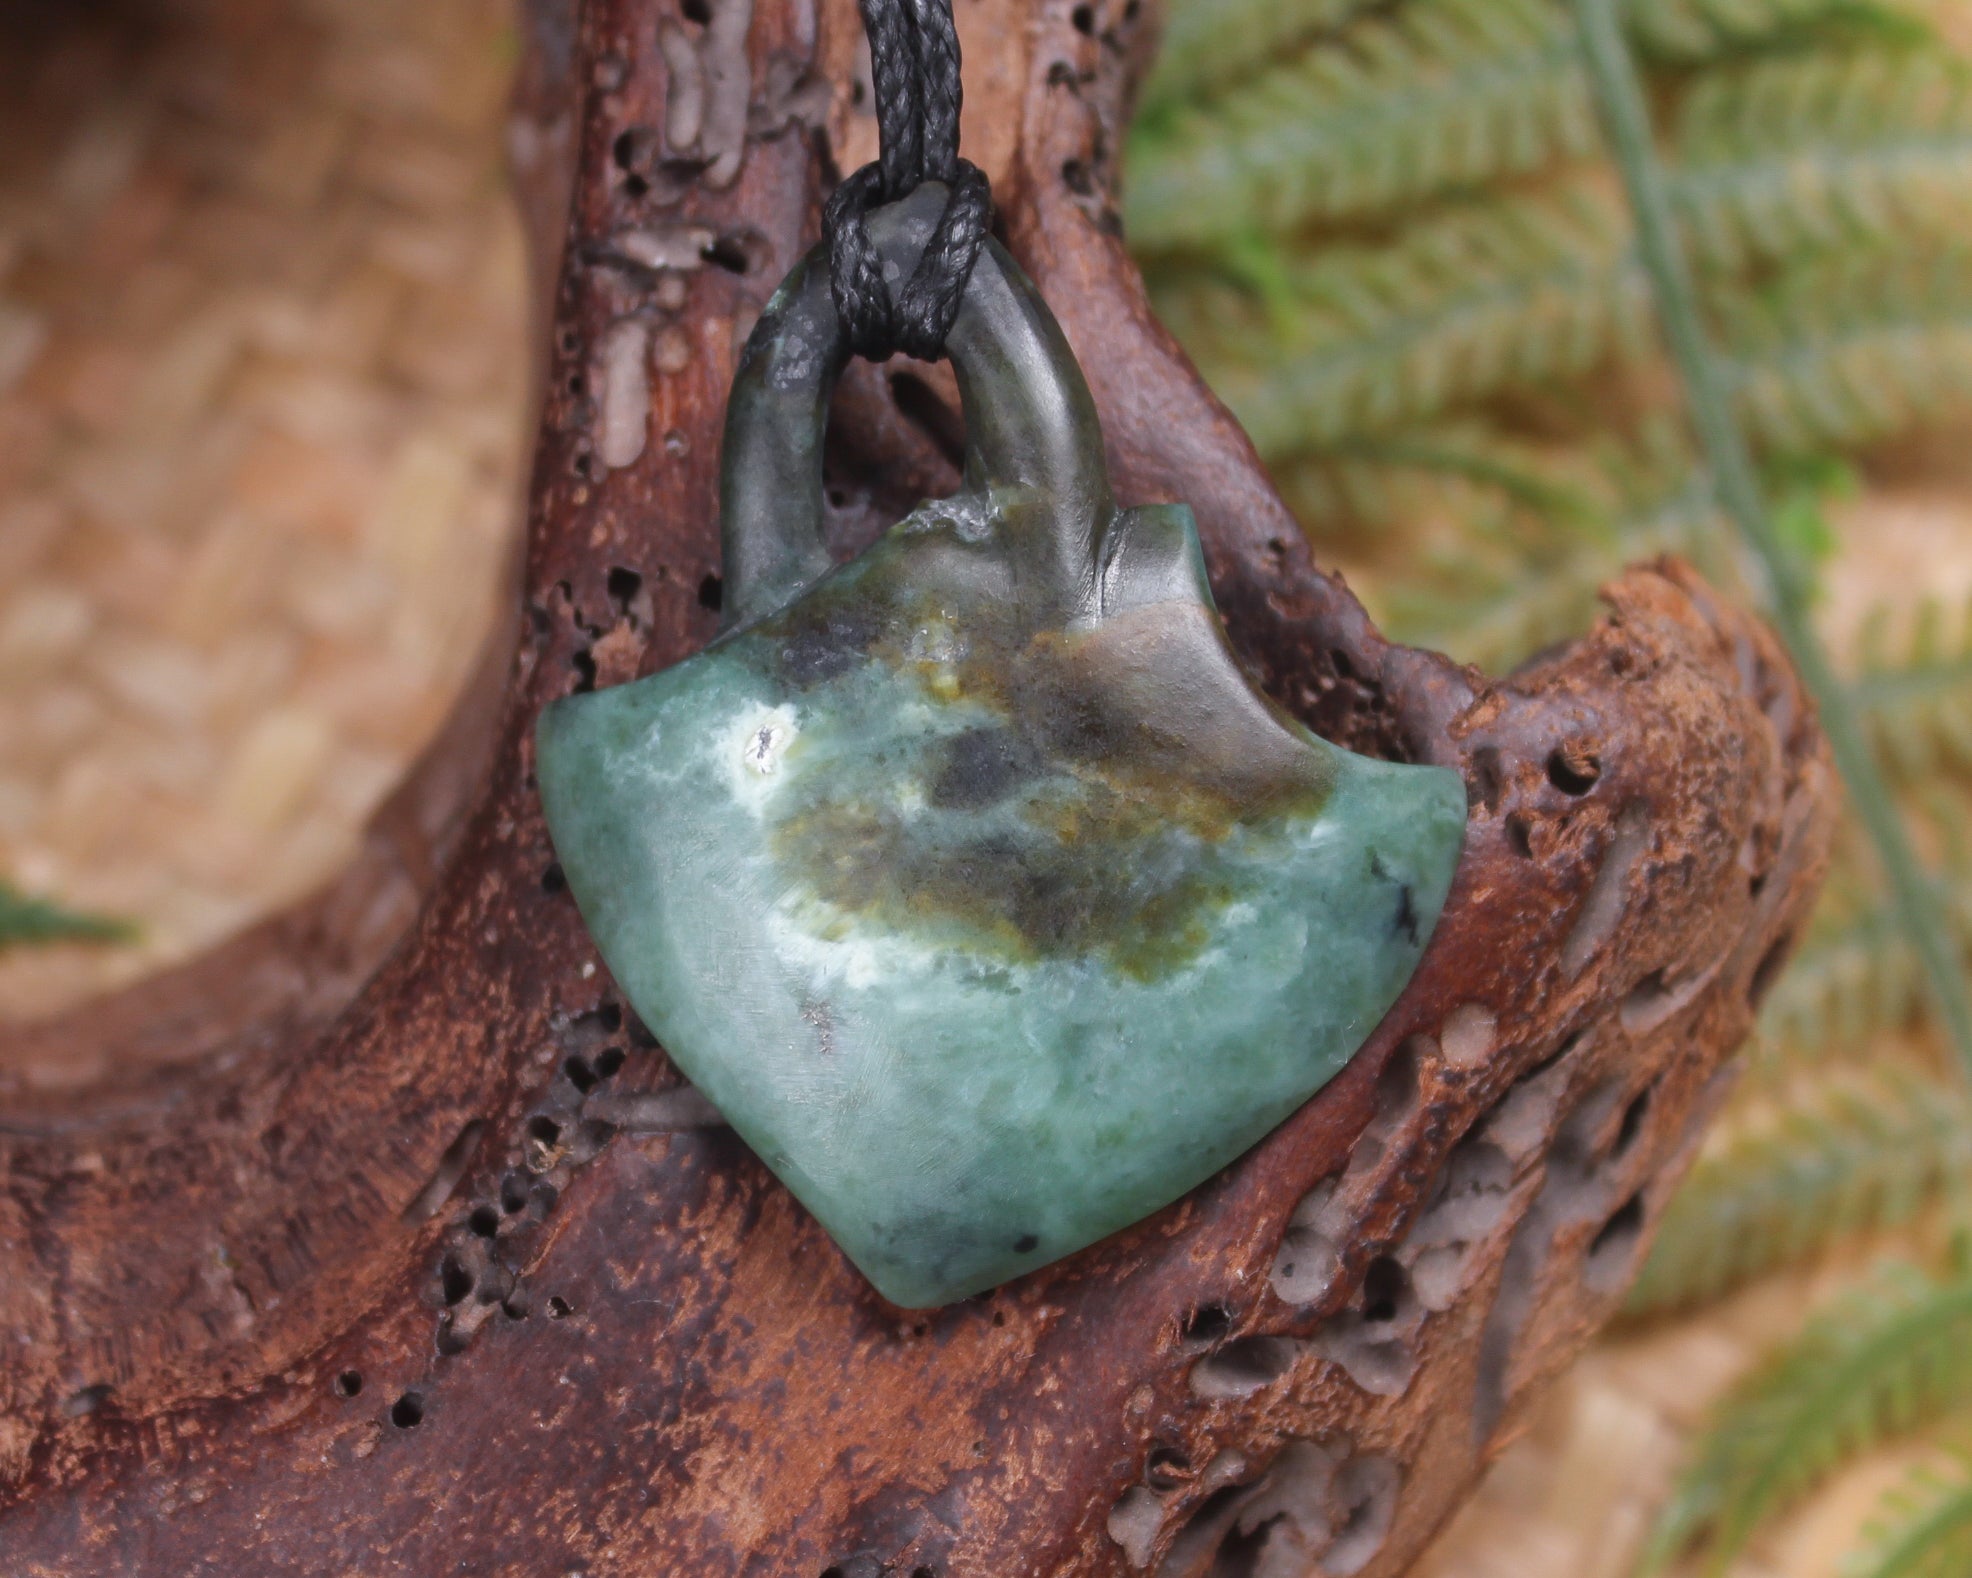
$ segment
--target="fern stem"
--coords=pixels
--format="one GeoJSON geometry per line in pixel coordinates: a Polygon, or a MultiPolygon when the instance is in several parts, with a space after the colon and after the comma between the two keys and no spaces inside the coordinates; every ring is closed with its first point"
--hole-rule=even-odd
{"type": "Polygon", "coordinates": [[[1925,969],[1943,1027],[1968,1077],[1972,1079],[1972,1006],[1940,914],[1847,692],[1841,684],[1808,618],[1808,584],[1765,507],[1749,446],[1736,420],[1724,377],[1707,338],[1652,140],[1649,117],[1635,66],[1617,19],[1614,0],[1574,0],[1591,85],[1633,209],[1640,251],[1651,276],[1661,323],[1679,371],[1695,428],[1707,454],[1722,504],[1764,569],[1770,586],[1772,615],[1816,704],[1835,759],[1890,883],[1898,910],[1925,969]]]}

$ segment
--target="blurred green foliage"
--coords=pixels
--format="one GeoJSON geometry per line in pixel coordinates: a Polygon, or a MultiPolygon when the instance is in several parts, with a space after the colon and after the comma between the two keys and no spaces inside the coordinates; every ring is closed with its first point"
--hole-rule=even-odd
{"type": "Polygon", "coordinates": [[[24,894],[0,880],[0,952],[19,946],[65,942],[109,943],[131,940],[135,934],[129,922],[75,911],[53,901],[24,894]]]}

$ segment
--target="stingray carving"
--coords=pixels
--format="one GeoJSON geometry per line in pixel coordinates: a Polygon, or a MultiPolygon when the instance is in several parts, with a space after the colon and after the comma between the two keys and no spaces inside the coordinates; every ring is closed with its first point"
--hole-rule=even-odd
{"type": "MultiPolygon", "coordinates": [[[[734,385],[723,454],[725,599],[734,628],[704,653],[633,685],[569,698],[547,710],[539,733],[542,800],[567,876],[616,979],[660,1042],[889,1298],[904,1306],[945,1305],[1062,1257],[1160,1208],[1247,1150],[1343,1066],[1408,981],[1449,889],[1463,834],[1466,792],[1454,772],[1366,759],[1326,743],[1271,706],[1242,674],[1216,617],[1189,509],[1114,505],[1088,388],[1046,305],[1003,251],[989,242],[967,290],[950,342],[969,437],[961,492],[918,507],[848,565],[833,569],[825,543],[821,429],[839,369],[814,351],[836,340],[824,253],[806,259],[756,327],[734,385]]],[[[944,189],[928,186],[878,219],[873,232],[907,279],[939,214],[944,189]]]]}

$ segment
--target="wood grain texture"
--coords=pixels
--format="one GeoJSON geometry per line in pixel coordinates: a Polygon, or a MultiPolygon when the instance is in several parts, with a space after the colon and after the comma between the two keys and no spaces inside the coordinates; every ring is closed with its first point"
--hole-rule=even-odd
{"type": "MultiPolygon", "coordinates": [[[[1150,318],[1115,231],[1108,158],[1146,18],[1130,5],[960,0],[969,66],[1009,245],[1047,293],[1091,377],[1121,498],[1190,500],[1234,640],[1259,681],[1316,729],[1358,749],[1460,768],[1473,795],[1469,848],[1438,935],[1406,994],[1346,1072],[1240,1163],[1162,1214],[1041,1274],[930,1316],[886,1307],[727,1130],[666,1127],[675,1072],[622,1008],[562,889],[532,791],[529,726],[542,703],[582,682],[616,683],[695,651],[716,624],[718,427],[735,350],[768,292],[814,234],[819,195],[856,135],[854,6],[756,0],[748,36],[752,132],[729,186],[668,150],[664,28],[701,47],[698,26],[650,0],[537,0],[529,10],[517,142],[538,256],[560,258],[514,647],[384,816],[362,861],[325,897],[198,964],[36,1032],[47,1048],[87,1040],[113,1073],[60,1099],[15,1089],[0,1127],[0,1541],[10,1574],[741,1574],[819,1577],[1402,1572],[1549,1380],[1612,1309],[1818,880],[1834,798],[1820,735],[1772,638],[1674,563],[1629,573],[1595,631],[1501,683],[1381,640],[1345,587],[1319,573],[1243,439],[1150,318]],[[617,468],[598,458],[603,344],[626,317],[651,327],[646,443],[617,468]],[[699,266],[655,271],[630,260],[683,225],[709,234],[699,266]],[[424,895],[407,931],[375,925],[377,894],[424,895]]],[[[847,380],[829,455],[835,535],[847,550],[950,475],[949,384],[901,363],[847,380]]]]}

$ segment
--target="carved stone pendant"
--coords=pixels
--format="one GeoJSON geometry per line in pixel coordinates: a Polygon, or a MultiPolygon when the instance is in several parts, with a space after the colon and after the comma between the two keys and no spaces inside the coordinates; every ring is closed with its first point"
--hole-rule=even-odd
{"type": "MultiPolygon", "coordinates": [[[[640,682],[555,703],[539,724],[538,774],[549,826],[572,890],[607,964],[674,1059],[889,1300],[911,1308],[952,1302],[1072,1252],[1164,1206],[1241,1154],[1322,1086],[1363,1042],[1411,975],[1444,902],[1464,837],[1465,788],[1452,771],[1367,760],[1313,737],[1254,690],[1237,666],[1212,603],[1190,510],[1177,504],[1118,509],[1109,493],[1095,411],[1079,368],[1040,296],[1003,251],[987,244],[949,341],[969,434],[963,491],[920,507],[854,561],[834,568],[823,546],[821,452],[829,392],[841,368],[824,256],[811,253],[776,294],[746,348],[731,397],[722,468],[727,629],[703,654],[640,682]]],[[[869,220],[878,249],[907,278],[941,205],[929,187],[869,220]]]]}

